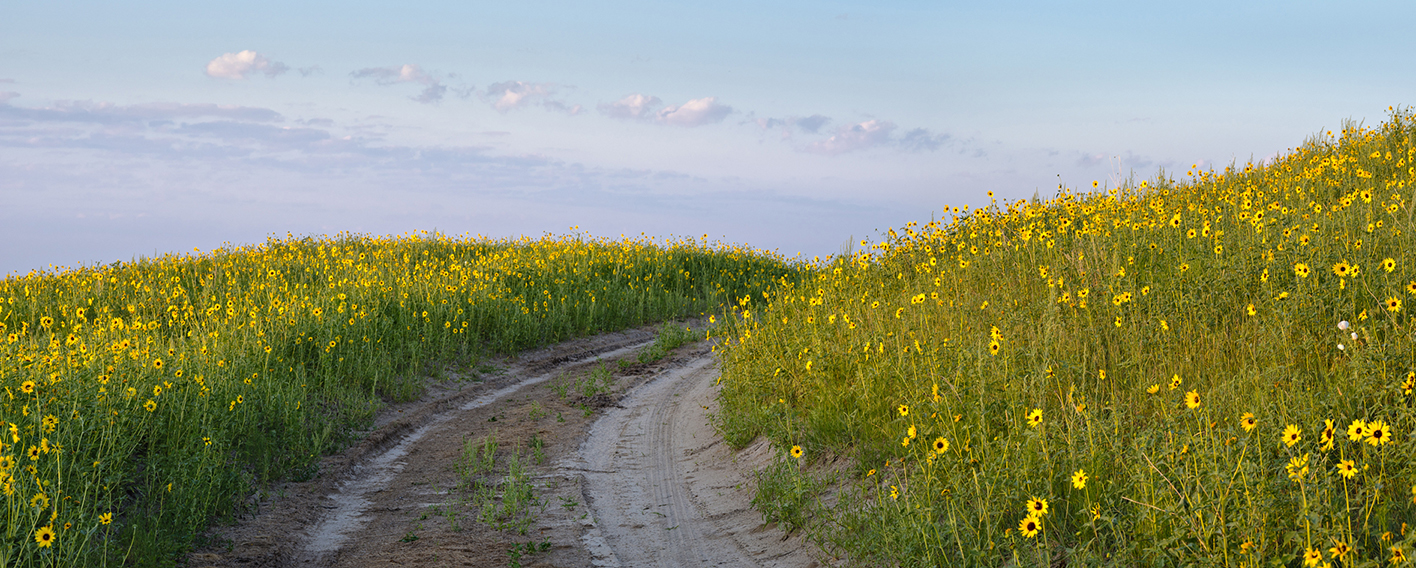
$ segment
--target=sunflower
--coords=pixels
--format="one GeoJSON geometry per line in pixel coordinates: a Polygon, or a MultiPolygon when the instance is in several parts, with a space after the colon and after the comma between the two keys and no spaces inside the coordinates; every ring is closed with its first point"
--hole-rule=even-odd
{"type": "Polygon", "coordinates": [[[917,438],[917,430],[915,426],[911,425],[907,430],[907,436],[911,439],[917,438]]]}
{"type": "Polygon", "coordinates": [[[1320,450],[1324,451],[1328,451],[1332,449],[1335,435],[1335,424],[1330,420],[1325,420],[1325,427],[1320,434],[1320,450]]]}
{"type": "Polygon", "coordinates": [[[145,402],[143,406],[148,412],[152,412],[156,410],[157,404],[152,400],[150,399],[145,402]]]}
{"type": "Polygon", "coordinates": [[[902,417],[908,416],[910,408],[906,405],[902,404],[897,407],[898,414],[902,417]]]}
{"type": "Polygon", "coordinates": [[[1158,384],[1153,384],[1146,389],[1146,392],[1150,394],[1154,394],[1159,391],[1160,385],[1158,384]]]}
{"type": "Polygon", "coordinates": [[[791,458],[801,458],[804,452],[800,445],[793,445],[790,450],[791,458]]]}
{"type": "Polygon", "coordinates": [[[941,454],[947,452],[950,446],[948,441],[942,437],[938,437],[933,443],[933,448],[936,453],[941,454]]]}
{"type": "Polygon", "coordinates": [[[1309,454],[1304,453],[1301,457],[1292,457],[1285,468],[1291,480],[1300,482],[1309,470],[1308,464],[1309,458],[1309,454]]]}
{"type": "Polygon", "coordinates": [[[1307,264],[1303,263],[1298,263],[1294,265],[1294,272],[1298,277],[1305,278],[1310,274],[1311,270],[1307,264]]]}
{"type": "Polygon", "coordinates": [[[48,526],[44,526],[36,530],[34,534],[34,538],[40,548],[50,547],[54,542],[56,538],[56,534],[52,527],[48,526]]]}
{"type": "Polygon", "coordinates": [[[1048,512],[1048,500],[1034,497],[1028,500],[1026,504],[1026,507],[1029,512],[1029,516],[1040,518],[1048,512]]]}
{"type": "Polygon", "coordinates": [[[1396,267],[1396,261],[1393,259],[1388,257],[1381,262],[1381,266],[1383,270],[1389,273],[1393,272],[1396,267]]]}
{"type": "Polygon", "coordinates": [[[1088,477],[1084,469],[1079,469],[1072,475],[1071,480],[1073,487],[1079,490],[1085,488],[1088,477]]]}
{"type": "Polygon", "coordinates": [[[1035,408],[1027,414],[1026,419],[1029,425],[1034,427],[1039,425],[1042,420],[1042,409],[1038,408],[1035,408]]]}
{"type": "Polygon", "coordinates": [[[1201,405],[1200,396],[1196,390],[1188,391],[1184,397],[1185,405],[1190,409],[1198,409],[1201,405]]]}
{"type": "Polygon", "coordinates": [[[1301,439],[1301,428],[1291,424],[1286,426],[1281,435],[1281,440],[1286,446],[1291,447],[1301,439]]]}
{"type": "Polygon", "coordinates": [[[108,512],[100,515],[98,519],[101,524],[106,525],[110,524],[112,521],[112,513],[108,512]]]}
{"type": "Polygon", "coordinates": [[[1176,390],[1183,382],[1182,378],[1177,375],[1179,374],[1174,374],[1169,384],[1169,390],[1176,390]]]}
{"type": "Polygon", "coordinates": [[[1367,425],[1362,419],[1355,419],[1349,426],[1347,432],[1350,441],[1361,441],[1367,434],[1367,425]]]}
{"type": "Polygon", "coordinates": [[[1345,560],[1345,556],[1352,550],[1349,545],[1342,541],[1334,539],[1334,546],[1329,549],[1329,553],[1337,560],[1345,560]]]}
{"type": "Polygon", "coordinates": [[[0,475],[12,468],[16,465],[16,461],[14,457],[10,455],[0,455],[0,475]]]}
{"type": "Polygon", "coordinates": [[[30,499],[30,506],[39,509],[47,509],[49,505],[49,498],[43,493],[37,493],[30,499]]]}
{"type": "Polygon", "coordinates": [[[21,383],[20,390],[26,394],[30,394],[34,392],[36,385],[33,380],[27,380],[21,383]]]}
{"type": "Polygon", "coordinates": [[[1042,524],[1040,519],[1032,516],[1029,516],[1020,521],[1018,528],[1019,533],[1028,538],[1034,538],[1042,528],[1042,524]]]}
{"type": "Polygon", "coordinates": [[[1240,418],[1241,427],[1247,432],[1251,432],[1256,426],[1256,418],[1252,413],[1246,412],[1240,418]]]}
{"type": "Polygon", "coordinates": [[[1246,309],[1247,315],[1252,316],[1257,315],[1257,311],[1253,303],[1249,303],[1246,309]]]}
{"type": "Polygon", "coordinates": [[[1313,548],[1307,548],[1304,554],[1304,566],[1317,566],[1322,561],[1323,557],[1321,551],[1313,548]]]}
{"type": "Polygon", "coordinates": [[[990,355],[996,355],[1000,352],[1001,347],[1000,343],[995,339],[989,343],[988,350],[989,348],[990,355]]]}
{"type": "Polygon", "coordinates": [[[1416,281],[1410,281],[1406,287],[1406,289],[1410,294],[1416,295],[1416,281]]]}
{"type": "Polygon", "coordinates": [[[1341,460],[1336,467],[1339,474],[1343,477],[1349,479],[1355,476],[1357,469],[1353,460],[1341,460]]]}
{"type": "Polygon", "coordinates": [[[1367,424],[1366,430],[1367,434],[1367,443],[1373,446],[1380,446],[1391,442],[1392,439],[1390,430],[1384,421],[1378,420],[1367,424]]]}
{"type": "Polygon", "coordinates": [[[1352,275],[1352,267],[1346,261],[1340,261],[1333,266],[1332,270],[1334,274],[1341,278],[1345,278],[1352,275]]]}
{"type": "Polygon", "coordinates": [[[1391,312],[1397,312],[1401,311],[1402,307],[1402,302],[1399,298],[1395,297],[1391,297],[1386,300],[1385,305],[1387,310],[1391,312]]]}

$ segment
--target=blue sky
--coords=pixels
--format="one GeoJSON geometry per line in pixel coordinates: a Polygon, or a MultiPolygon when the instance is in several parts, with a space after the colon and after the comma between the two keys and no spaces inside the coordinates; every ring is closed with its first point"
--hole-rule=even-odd
{"type": "Polygon", "coordinates": [[[988,189],[1009,200],[1136,175],[1270,157],[1348,119],[1378,124],[1391,106],[1416,103],[1416,76],[1405,67],[1416,47],[1416,6],[1408,2],[1204,2],[1170,3],[1092,2],[857,2],[573,3],[531,1],[387,4],[259,2],[9,3],[0,9],[0,125],[0,274],[253,242],[273,234],[390,233],[418,230],[508,236],[566,232],[572,225],[596,235],[703,235],[806,256],[837,253],[845,243],[909,221],[926,221],[947,205],[983,205],[988,189]]]}

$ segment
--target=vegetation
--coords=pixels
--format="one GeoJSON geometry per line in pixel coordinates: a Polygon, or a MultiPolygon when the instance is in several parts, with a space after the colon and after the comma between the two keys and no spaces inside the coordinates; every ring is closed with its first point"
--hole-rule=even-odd
{"type": "Polygon", "coordinates": [[[762,434],[805,461],[834,454],[855,458],[858,473],[832,509],[810,507],[796,492],[813,482],[794,466],[762,473],[764,513],[792,524],[805,522],[812,539],[862,565],[1205,565],[1370,566],[1406,563],[1416,548],[1416,339],[1410,314],[1416,295],[1416,142],[1416,124],[1409,110],[1393,110],[1389,121],[1375,129],[1356,126],[1314,137],[1272,162],[1135,181],[1079,192],[1061,187],[1053,199],[946,209],[945,219],[890,230],[884,242],[822,262],[800,283],[784,282],[774,291],[740,296],[716,329],[724,368],[717,426],[739,448],[762,434]]]}
{"type": "MultiPolygon", "coordinates": [[[[756,293],[798,271],[773,254],[696,240],[594,239],[577,235],[511,240],[446,237],[424,233],[391,237],[275,238],[259,245],[0,279],[0,540],[0,566],[168,563],[213,519],[231,514],[240,497],[272,478],[314,476],[320,455],[338,448],[386,400],[409,400],[421,393],[424,368],[450,359],[470,363],[486,352],[511,352],[576,336],[702,313],[733,297],[756,293]]],[[[471,461],[462,466],[476,472],[491,466],[488,461],[471,461]]],[[[490,515],[504,522],[517,516],[498,509],[490,515]]]]}

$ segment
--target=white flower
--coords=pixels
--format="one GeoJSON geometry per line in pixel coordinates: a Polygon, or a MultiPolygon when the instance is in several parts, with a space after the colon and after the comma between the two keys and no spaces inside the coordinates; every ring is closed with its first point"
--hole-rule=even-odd
{"type": "Polygon", "coordinates": [[[1345,349],[1344,345],[1339,343],[1336,347],[1340,350],[1345,350],[1345,349]]]}
{"type": "Polygon", "coordinates": [[[1345,320],[1339,322],[1338,326],[1340,330],[1347,330],[1349,327],[1349,322],[1345,320]]]}
{"type": "Polygon", "coordinates": [[[1356,332],[1352,332],[1350,335],[1351,337],[1354,341],[1358,339],[1358,335],[1356,332]]]}

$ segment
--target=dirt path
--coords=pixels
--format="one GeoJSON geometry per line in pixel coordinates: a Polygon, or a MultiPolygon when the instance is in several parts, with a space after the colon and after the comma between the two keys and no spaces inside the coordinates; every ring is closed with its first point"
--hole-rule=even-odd
{"type": "Polygon", "coordinates": [[[700,354],[633,391],[593,426],[577,457],[585,463],[586,495],[598,525],[584,537],[597,566],[815,566],[799,539],[784,539],[780,531],[761,526],[761,516],[749,507],[754,482],[744,471],[770,458],[765,444],[750,448],[741,458],[754,463],[739,463],[714,431],[706,417],[714,400],[717,367],[707,354],[700,354]]]}
{"type": "Polygon", "coordinates": [[[635,355],[654,340],[653,329],[643,328],[576,340],[493,363],[478,375],[456,370],[418,401],[392,406],[379,414],[375,427],[360,444],[322,462],[322,475],[311,481],[278,485],[252,499],[236,523],[212,530],[209,545],[189,555],[188,566],[809,566],[815,564],[799,536],[787,538],[748,506],[755,486],[750,470],[768,464],[772,455],[764,443],[733,453],[717,436],[706,418],[714,403],[717,370],[707,343],[685,345],[657,362],[639,363],[635,355]]]}

